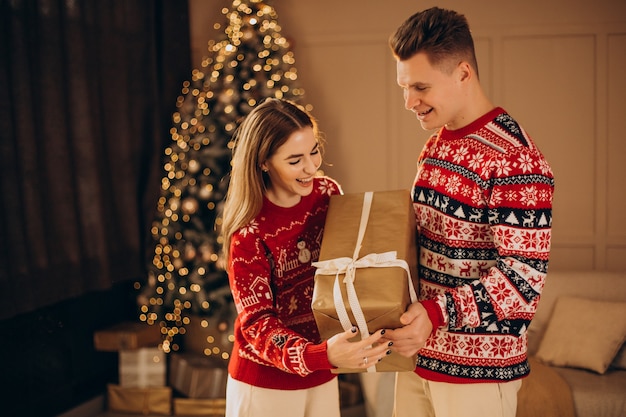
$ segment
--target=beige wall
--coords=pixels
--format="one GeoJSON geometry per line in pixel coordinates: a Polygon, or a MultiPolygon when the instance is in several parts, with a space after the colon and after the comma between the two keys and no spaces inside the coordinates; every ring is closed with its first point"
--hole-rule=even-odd
{"type": "MultiPolygon", "coordinates": [[[[271,3],[276,9],[283,34],[292,40],[300,82],[306,93],[304,102],[311,105],[328,140],[326,160],[334,165],[325,171],[341,182],[345,192],[409,188],[413,180],[416,157],[428,133],[422,130],[410,112],[403,109],[401,92],[395,83],[395,64],[387,46],[387,38],[400,22],[419,9],[435,5],[456,9],[467,16],[475,36],[481,79],[486,90],[495,103],[507,109],[529,132],[551,163],[556,177],[551,268],[566,269],[576,268],[626,270],[626,140],[622,137],[626,127],[626,3],[622,0],[583,1],[579,0],[440,1],[390,0],[384,2],[364,0],[276,0],[271,3]]],[[[231,2],[222,0],[190,0],[191,31],[194,66],[198,68],[208,40],[214,36],[213,23],[224,21],[220,9],[231,2]]]]}

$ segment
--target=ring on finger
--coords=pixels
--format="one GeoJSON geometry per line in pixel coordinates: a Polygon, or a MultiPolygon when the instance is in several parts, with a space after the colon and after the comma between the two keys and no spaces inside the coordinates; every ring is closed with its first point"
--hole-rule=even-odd
{"type": "Polygon", "coordinates": [[[363,359],[363,363],[366,364],[368,363],[368,357],[364,357],[363,359]]]}

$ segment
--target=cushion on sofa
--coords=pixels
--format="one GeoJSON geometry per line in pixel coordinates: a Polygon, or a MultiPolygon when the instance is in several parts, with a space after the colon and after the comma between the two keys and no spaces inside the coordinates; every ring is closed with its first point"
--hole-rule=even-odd
{"type": "Polygon", "coordinates": [[[564,296],[575,296],[595,300],[626,302],[626,273],[622,272],[594,271],[561,271],[550,269],[547,275],[545,285],[542,292],[537,311],[528,329],[528,343],[529,355],[535,355],[551,317],[557,298],[564,296]]]}
{"type": "MultiPolygon", "coordinates": [[[[577,417],[621,417],[626,416],[626,371],[609,370],[602,375],[589,371],[578,369],[559,367],[553,367],[554,370],[565,379],[571,388],[577,417]]],[[[547,417],[547,414],[536,414],[536,416],[547,417]]]]}
{"type": "Polygon", "coordinates": [[[570,296],[557,297],[554,309],[538,349],[536,356],[541,361],[550,365],[581,368],[591,370],[601,374],[605,373],[609,366],[616,356],[626,338],[626,302],[618,302],[594,300],[570,296]]]}
{"type": "Polygon", "coordinates": [[[623,345],[611,364],[611,367],[617,369],[626,370],[626,343],[623,345]]]}

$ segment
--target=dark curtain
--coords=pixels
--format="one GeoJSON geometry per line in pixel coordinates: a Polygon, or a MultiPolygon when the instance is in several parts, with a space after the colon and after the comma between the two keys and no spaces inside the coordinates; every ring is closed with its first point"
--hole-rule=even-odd
{"type": "Polygon", "coordinates": [[[159,192],[161,169],[160,161],[177,95],[183,80],[190,72],[188,10],[186,0],[0,0],[0,320],[90,292],[108,289],[120,281],[143,279],[148,252],[149,229],[159,192]]]}

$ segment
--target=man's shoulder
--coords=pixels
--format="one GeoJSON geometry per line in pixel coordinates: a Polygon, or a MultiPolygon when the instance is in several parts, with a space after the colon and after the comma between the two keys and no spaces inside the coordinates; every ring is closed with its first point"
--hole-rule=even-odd
{"type": "Polygon", "coordinates": [[[530,137],[517,121],[511,117],[508,113],[503,112],[496,115],[475,128],[472,132],[466,132],[465,139],[475,140],[475,143],[488,148],[495,152],[494,156],[500,154],[505,154],[518,153],[519,151],[535,149],[535,145],[530,137]]]}
{"type": "Polygon", "coordinates": [[[518,122],[510,115],[507,112],[503,111],[492,120],[486,124],[486,128],[502,136],[510,143],[517,146],[530,147],[532,144],[530,138],[518,122]]]}

